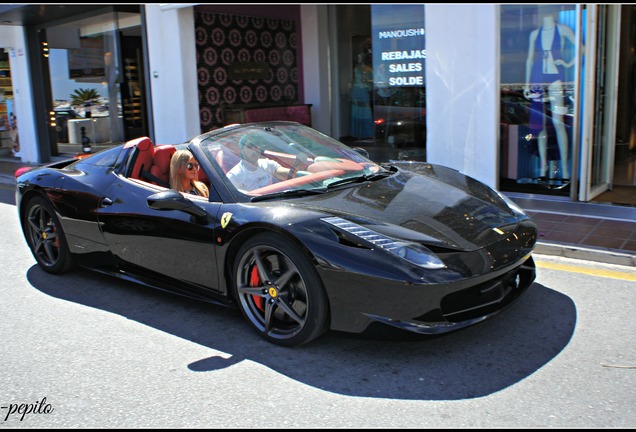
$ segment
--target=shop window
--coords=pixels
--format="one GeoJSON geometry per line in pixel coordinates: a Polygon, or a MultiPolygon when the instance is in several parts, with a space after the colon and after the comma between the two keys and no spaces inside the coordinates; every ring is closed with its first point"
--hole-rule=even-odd
{"type": "Polygon", "coordinates": [[[9,49],[0,48],[0,156],[11,156],[20,150],[17,132],[17,120],[15,112],[10,62],[9,49]]]}
{"type": "Polygon", "coordinates": [[[501,154],[500,183],[502,190],[513,191],[568,194],[571,175],[571,163],[574,115],[576,64],[575,5],[501,5],[501,66],[500,121],[500,150],[501,154]]]}
{"type": "Polygon", "coordinates": [[[367,150],[378,159],[393,159],[426,160],[426,105],[425,62],[426,58],[423,4],[411,4],[397,5],[371,5],[371,40],[352,45],[355,49],[357,45],[363,48],[353,53],[356,64],[354,71],[354,84],[351,95],[352,105],[352,135],[358,139],[372,138],[372,143],[367,150]],[[369,92],[369,101],[371,105],[367,111],[372,123],[365,123],[363,128],[356,128],[356,114],[360,114],[359,92],[360,88],[356,86],[360,61],[368,63],[371,70],[366,76],[372,76],[372,85],[369,92]]]}
{"type": "Polygon", "coordinates": [[[96,151],[148,134],[146,118],[143,79],[143,64],[141,60],[141,14],[128,12],[110,12],[83,19],[47,27],[42,46],[42,53],[48,64],[47,72],[51,95],[51,126],[55,131],[52,142],[52,154],[96,151]]]}

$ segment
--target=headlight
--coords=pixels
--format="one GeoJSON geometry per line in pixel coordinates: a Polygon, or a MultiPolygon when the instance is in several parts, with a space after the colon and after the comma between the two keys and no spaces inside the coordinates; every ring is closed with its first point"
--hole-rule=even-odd
{"type": "Polygon", "coordinates": [[[371,244],[397,256],[417,266],[429,269],[440,269],[446,267],[439,257],[427,248],[417,243],[394,239],[354,223],[338,217],[328,217],[321,220],[363,240],[371,244]]]}

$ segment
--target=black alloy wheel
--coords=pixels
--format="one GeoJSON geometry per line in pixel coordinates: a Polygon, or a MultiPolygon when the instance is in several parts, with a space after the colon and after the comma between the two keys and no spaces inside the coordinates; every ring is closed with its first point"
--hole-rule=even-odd
{"type": "Polygon", "coordinates": [[[40,196],[34,198],[28,203],[25,217],[23,227],[28,244],[34,257],[40,266],[46,271],[50,273],[57,274],[65,272],[69,270],[75,265],[72,256],[69,251],[66,240],[59,221],[50,203],[40,196]]]}
{"type": "Polygon", "coordinates": [[[287,346],[298,346],[314,339],[326,332],[328,321],[328,303],[322,283],[317,272],[306,255],[296,246],[277,235],[269,233],[255,235],[240,248],[234,266],[234,294],[243,315],[254,328],[267,340],[278,345],[287,346]]]}

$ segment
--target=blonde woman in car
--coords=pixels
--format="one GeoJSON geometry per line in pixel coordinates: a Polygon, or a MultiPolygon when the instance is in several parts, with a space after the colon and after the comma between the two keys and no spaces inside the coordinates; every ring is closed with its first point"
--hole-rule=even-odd
{"type": "Polygon", "coordinates": [[[209,191],[206,185],[202,182],[198,180],[198,175],[200,166],[189,150],[177,150],[171,158],[170,167],[170,188],[182,192],[205,197],[209,197],[209,191]]]}

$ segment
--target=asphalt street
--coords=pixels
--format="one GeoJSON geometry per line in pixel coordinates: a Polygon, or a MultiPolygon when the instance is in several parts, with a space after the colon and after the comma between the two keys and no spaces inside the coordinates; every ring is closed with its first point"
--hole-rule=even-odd
{"type": "Polygon", "coordinates": [[[636,426],[636,354],[635,311],[636,268],[536,254],[539,276],[526,295],[504,313],[478,325],[435,339],[376,340],[331,333],[308,345],[288,350],[265,342],[249,328],[236,311],[186,299],[81,269],[59,277],[47,274],[37,266],[22,237],[14,205],[0,201],[3,240],[0,251],[4,274],[0,282],[0,333],[3,339],[0,357],[0,428],[511,428],[632,428],[636,426]]]}

